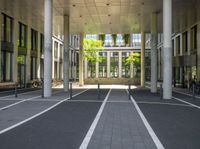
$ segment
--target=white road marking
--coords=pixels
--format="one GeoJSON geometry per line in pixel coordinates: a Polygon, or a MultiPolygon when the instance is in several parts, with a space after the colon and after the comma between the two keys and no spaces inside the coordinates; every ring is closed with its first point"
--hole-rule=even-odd
{"type": "Polygon", "coordinates": [[[172,96],[172,98],[179,101],[187,104],[193,107],[200,109],[200,106],[198,106],[189,102],[183,100],[179,98],[172,96]]]}
{"type": "MultiPolygon", "coordinates": [[[[144,115],[137,104],[133,97],[131,95],[131,100],[133,103],[135,107],[143,122],[149,133],[153,140],[155,144],[158,149],[164,149],[164,147],[158,138],[155,133],[146,119],[144,115]]],[[[128,93],[128,92],[126,89],[127,93],[128,93]]]]}
{"type": "MultiPolygon", "coordinates": [[[[39,96],[35,96],[30,98],[24,99],[14,103],[1,108],[0,107],[0,111],[4,110],[19,104],[24,102],[27,101],[28,101],[41,97],[41,95],[39,96]]],[[[53,94],[56,94],[61,92],[63,91],[58,91],[53,94]]]]}
{"type": "MultiPolygon", "coordinates": [[[[185,93],[175,90],[172,91],[175,92],[185,95],[192,97],[193,97],[193,95],[186,93],[185,93]]],[[[200,97],[196,95],[195,98],[196,98],[200,99],[200,97]]]]}
{"type": "MultiPolygon", "coordinates": [[[[37,117],[45,113],[59,105],[69,99],[69,97],[65,99],[64,99],[50,107],[45,110],[43,110],[43,111],[28,118],[18,123],[7,128],[0,131],[0,134],[2,134],[6,132],[19,126],[37,117]]],[[[72,96],[73,97],[77,96],[87,91],[88,89],[85,90],[80,92],[72,96]]]]}
{"type": "Polygon", "coordinates": [[[98,122],[100,118],[104,108],[109,96],[112,89],[110,89],[103,102],[94,120],[87,133],[82,143],[79,148],[80,149],[87,149],[87,147],[90,141],[95,129],[98,122]]]}

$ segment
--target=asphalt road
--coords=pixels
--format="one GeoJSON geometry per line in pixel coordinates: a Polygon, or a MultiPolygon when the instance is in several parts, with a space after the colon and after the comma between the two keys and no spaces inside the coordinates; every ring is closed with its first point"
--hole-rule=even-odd
{"type": "MultiPolygon", "coordinates": [[[[3,149],[67,149],[65,148],[74,149],[79,148],[79,147],[83,140],[100,107],[103,102],[95,102],[97,99],[97,90],[89,90],[75,97],[69,102],[65,102],[61,104],[55,108],[36,118],[15,128],[0,135],[0,148],[3,149]],[[87,102],[83,101],[87,99],[87,102]],[[92,102],[88,102],[89,99],[92,102]]],[[[101,100],[103,100],[107,94],[108,90],[101,90],[101,100]]]]}

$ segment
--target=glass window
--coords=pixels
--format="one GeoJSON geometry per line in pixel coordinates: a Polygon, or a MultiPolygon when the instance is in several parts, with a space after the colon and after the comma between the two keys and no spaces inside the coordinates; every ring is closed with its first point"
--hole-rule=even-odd
{"type": "Polygon", "coordinates": [[[89,62],[88,63],[88,78],[95,78],[96,72],[96,64],[89,62]]]}
{"type": "Polygon", "coordinates": [[[111,62],[110,72],[110,76],[113,77],[118,77],[119,75],[119,63],[118,65],[119,61],[119,56],[118,52],[111,52],[110,62],[111,62]]]}
{"type": "Polygon", "coordinates": [[[64,45],[60,44],[60,57],[62,60],[63,56],[63,46],[64,45]]]}
{"type": "Polygon", "coordinates": [[[2,69],[1,74],[2,72],[2,76],[1,80],[4,82],[13,80],[12,79],[12,72],[11,74],[12,70],[12,53],[8,52],[6,52],[2,51],[2,69]]]}
{"type": "Polygon", "coordinates": [[[191,50],[196,50],[197,48],[197,25],[191,28],[191,50]]]}
{"type": "Polygon", "coordinates": [[[58,58],[58,42],[56,40],[54,43],[54,57],[57,58],[58,58]]]}
{"type": "Polygon", "coordinates": [[[40,34],[40,50],[41,54],[44,54],[44,35],[42,34],[40,34]]]}
{"type": "Polygon", "coordinates": [[[132,45],[135,46],[141,46],[141,34],[132,34],[132,45]]]}
{"type": "Polygon", "coordinates": [[[106,34],[105,36],[105,40],[104,45],[107,46],[111,46],[112,44],[112,38],[111,34],[106,34]]]}
{"type": "Polygon", "coordinates": [[[2,33],[1,37],[2,35],[2,40],[6,42],[12,42],[12,34],[13,30],[12,27],[13,19],[5,14],[2,14],[2,33]]]}
{"type": "Polygon", "coordinates": [[[121,34],[117,34],[117,39],[116,43],[119,47],[120,46],[124,45],[124,41],[122,35],[121,34]]]}
{"type": "Polygon", "coordinates": [[[180,37],[179,35],[176,39],[176,51],[177,55],[180,55],[180,37]]]}
{"type": "Polygon", "coordinates": [[[107,52],[99,52],[99,54],[102,58],[102,62],[99,63],[99,78],[106,78],[107,74],[107,52]]]}
{"type": "Polygon", "coordinates": [[[122,77],[127,78],[131,77],[130,76],[130,64],[126,64],[126,60],[130,54],[130,52],[122,52],[122,77]]]}
{"type": "Polygon", "coordinates": [[[19,41],[18,46],[21,47],[26,48],[27,47],[26,40],[27,42],[26,33],[27,33],[27,29],[26,25],[25,25],[21,23],[19,23],[19,41]]]}
{"type": "Polygon", "coordinates": [[[33,51],[37,51],[37,34],[38,34],[36,30],[32,29],[31,30],[31,50],[33,51]]]}
{"type": "Polygon", "coordinates": [[[189,45],[187,43],[188,39],[187,32],[184,32],[183,35],[182,39],[183,41],[182,40],[183,47],[183,51],[184,53],[188,51],[187,46],[189,45]]]}

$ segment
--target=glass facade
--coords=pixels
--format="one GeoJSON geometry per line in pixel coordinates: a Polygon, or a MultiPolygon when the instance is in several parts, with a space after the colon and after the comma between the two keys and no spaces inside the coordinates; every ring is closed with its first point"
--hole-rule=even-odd
{"type": "Polygon", "coordinates": [[[38,32],[36,30],[32,29],[31,30],[31,50],[33,51],[37,51],[37,49],[38,47],[37,48],[38,42],[37,44],[38,40],[38,32]]]}
{"type": "Polygon", "coordinates": [[[110,63],[111,61],[110,68],[110,74],[111,78],[115,78],[119,77],[119,53],[117,52],[111,52],[110,63]]]}
{"type": "Polygon", "coordinates": [[[102,58],[102,62],[99,63],[99,78],[106,78],[107,76],[107,52],[99,52],[99,54],[102,58]]]}
{"type": "Polygon", "coordinates": [[[21,23],[19,23],[19,41],[18,46],[21,47],[26,48],[27,46],[27,26],[21,23]]]}
{"type": "MultiPolygon", "coordinates": [[[[5,46],[5,47],[1,49],[1,69],[2,67],[1,76],[1,81],[4,82],[8,81],[12,81],[12,61],[13,49],[7,48],[7,46],[5,46]]],[[[1,19],[2,19],[2,23],[1,30],[2,30],[1,39],[3,42],[2,44],[12,45],[12,41],[13,27],[13,19],[5,14],[2,14],[1,19]]]]}
{"type": "Polygon", "coordinates": [[[122,77],[125,78],[130,78],[130,64],[126,64],[126,60],[130,54],[130,52],[122,52],[122,77]]]}

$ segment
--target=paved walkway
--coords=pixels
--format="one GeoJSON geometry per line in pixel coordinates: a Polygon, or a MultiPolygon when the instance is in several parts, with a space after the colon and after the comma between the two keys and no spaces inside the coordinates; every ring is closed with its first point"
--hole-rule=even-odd
{"type": "Polygon", "coordinates": [[[199,140],[200,136],[200,100],[197,98],[193,99],[190,95],[173,92],[173,99],[169,100],[161,100],[159,93],[153,94],[147,89],[142,88],[132,89],[132,97],[129,101],[125,85],[122,89],[101,89],[101,98],[98,100],[97,89],[91,89],[87,90],[79,88],[73,91],[74,97],[72,100],[68,100],[69,94],[62,91],[56,90],[51,98],[41,99],[41,90],[19,94],[19,99],[12,96],[6,97],[0,97],[0,148],[5,149],[20,149],[24,148],[29,149],[87,149],[163,149],[200,149],[200,144],[199,140]]]}
{"type": "Polygon", "coordinates": [[[88,149],[156,149],[156,147],[151,137],[150,136],[133,104],[128,98],[126,90],[112,90],[109,97],[104,110],[96,128],[90,142],[88,146],[88,149]]]}

